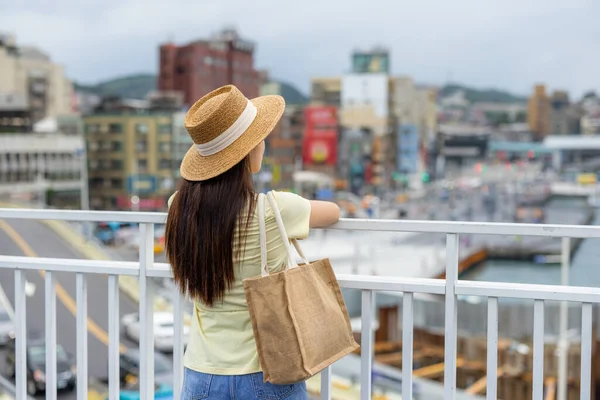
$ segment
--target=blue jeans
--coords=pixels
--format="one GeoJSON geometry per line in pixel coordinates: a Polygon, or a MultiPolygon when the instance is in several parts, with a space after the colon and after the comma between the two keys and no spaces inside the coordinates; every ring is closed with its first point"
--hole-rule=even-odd
{"type": "Polygon", "coordinates": [[[202,373],[185,368],[184,373],[184,379],[181,400],[199,400],[203,399],[216,400],[308,400],[308,397],[305,382],[287,385],[276,385],[269,383],[264,383],[262,372],[244,375],[215,375],[202,373]]]}

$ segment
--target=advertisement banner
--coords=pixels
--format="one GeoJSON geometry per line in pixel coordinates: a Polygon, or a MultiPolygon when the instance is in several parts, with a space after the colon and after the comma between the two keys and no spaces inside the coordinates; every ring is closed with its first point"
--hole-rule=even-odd
{"type": "Polygon", "coordinates": [[[127,189],[128,193],[137,194],[146,194],[155,192],[157,189],[157,179],[155,176],[143,174],[136,175],[132,175],[127,178],[127,189]]]}
{"type": "Polygon", "coordinates": [[[333,130],[321,131],[316,131],[307,131],[303,144],[303,162],[307,165],[335,165],[337,161],[337,131],[333,130]]]}
{"type": "Polygon", "coordinates": [[[310,106],[305,108],[304,112],[305,120],[305,126],[307,130],[320,129],[337,129],[338,122],[337,113],[337,108],[333,106],[310,106]]]}
{"type": "Polygon", "coordinates": [[[352,69],[354,73],[389,73],[389,54],[386,52],[382,52],[380,53],[357,53],[353,54],[352,59],[352,69]]]}
{"type": "Polygon", "coordinates": [[[417,172],[419,153],[420,155],[419,137],[418,126],[411,124],[401,124],[398,129],[398,145],[397,168],[399,172],[408,174],[417,172]]]}
{"type": "MultiPolygon", "coordinates": [[[[165,199],[161,197],[156,197],[154,198],[140,198],[137,206],[139,210],[150,210],[165,209],[167,205],[165,199]]],[[[131,209],[133,206],[131,196],[117,196],[117,206],[122,209],[131,209]]]]}

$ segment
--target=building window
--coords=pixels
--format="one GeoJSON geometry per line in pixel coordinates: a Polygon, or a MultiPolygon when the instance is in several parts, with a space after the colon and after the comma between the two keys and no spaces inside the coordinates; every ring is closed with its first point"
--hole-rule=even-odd
{"type": "Polygon", "coordinates": [[[139,160],[138,161],[138,172],[146,172],[148,164],[147,160],[143,159],[139,160]]]}
{"type": "Polygon", "coordinates": [[[159,152],[164,153],[170,152],[171,145],[170,142],[160,142],[159,145],[159,152]]]}
{"type": "Polygon", "coordinates": [[[110,123],[109,126],[109,133],[118,134],[122,133],[122,128],[123,130],[122,124],[116,123],[110,123]]]}
{"type": "Polygon", "coordinates": [[[158,127],[159,134],[169,134],[172,132],[172,128],[170,124],[160,124],[158,127]]]}
{"type": "Polygon", "coordinates": [[[88,151],[90,152],[94,152],[98,150],[98,142],[94,141],[88,141],[88,151]]]}
{"type": "Polygon", "coordinates": [[[118,141],[114,141],[110,144],[112,145],[112,150],[115,151],[121,151],[122,149],[122,142],[118,141]]]}
{"type": "Polygon", "coordinates": [[[149,129],[147,124],[141,123],[137,123],[135,127],[137,133],[144,135],[145,135],[148,133],[149,129]]]}
{"type": "Polygon", "coordinates": [[[86,133],[90,133],[91,134],[100,132],[100,124],[86,124],[85,129],[86,127],[86,133]]]}
{"type": "Polygon", "coordinates": [[[166,169],[171,169],[171,160],[167,159],[160,159],[159,164],[159,169],[163,170],[166,169]]]}
{"type": "Polygon", "coordinates": [[[147,150],[147,141],[143,139],[141,140],[137,140],[136,145],[136,151],[139,152],[146,152],[147,150]]]}
{"type": "Polygon", "coordinates": [[[123,168],[123,162],[120,160],[111,160],[111,169],[114,170],[121,171],[123,168]]]}
{"type": "Polygon", "coordinates": [[[122,189],[123,187],[123,180],[119,178],[115,178],[111,179],[111,187],[117,189],[122,189]]]}
{"type": "Polygon", "coordinates": [[[94,170],[98,169],[99,165],[99,162],[96,160],[90,160],[89,163],[89,168],[90,170],[94,170]]]}

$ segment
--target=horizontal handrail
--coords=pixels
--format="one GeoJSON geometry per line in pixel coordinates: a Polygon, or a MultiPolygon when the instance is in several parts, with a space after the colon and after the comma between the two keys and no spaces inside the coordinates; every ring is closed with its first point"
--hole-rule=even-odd
{"type": "MultiPolygon", "coordinates": [[[[337,223],[327,229],[345,230],[395,232],[478,234],[508,236],[570,237],[575,238],[600,238],[600,226],[563,225],[555,224],[528,224],[476,222],[425,221],[415,220],[366,219],[342,219],[337,223]]],[[[149,212],[128,212],[65,210],[51,210],[0,208],[0,219],[62,220],[67,221],[103,222],[110,221],[137,223],[164,224],[167,217],[167,213],[149,212]]]]}

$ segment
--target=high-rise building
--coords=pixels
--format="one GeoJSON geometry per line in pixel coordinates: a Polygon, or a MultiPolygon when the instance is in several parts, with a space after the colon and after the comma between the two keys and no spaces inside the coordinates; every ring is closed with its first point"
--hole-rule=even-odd
{"type": "Polygon", "coordinates": [[[221,86],[234,83],[249,99],[259,96],[260,75],[254,66],[254,44],[241,38],[234,29],[225,29],[208,39],[195,41],[180,46],[170,43],[161,45],[159,51],[159,66],[158,89],[162,91],[179,91],[184,93],[184,100],[186,104],[190,105],[207,93],[221,86]]]}
{"type": "Polygon", "coordinates": [[[546,93],[545,85],[535,85],[534,91],[528,102],[528,121],[529,127],[534,136],[534,139],[541,140],[547,136],[550,132],[550,120],[551,104],[550,99],[546,93]]]}
{"type": "Polygon", "coordinates": [[[56,207],[79,207],[82,184],[81,180],[83,139],[81,135],[66,135],[56,131],[48,133],[3,133],[0,137],[0,195],[4,196],[8,195],[17,197],[24,200],[31,200],[36,196],[40,202],[56,207]]]}
{"type": "Polygon", "coordinates": [[[66,78],[63,66],[53,62],[47,54],[35,47],[18,46],[13,36],[0,34],[0,93],[21,96],[25,98],[30,111],[32,121],[37,122],[46,117],[54,117],[65,114],[72,114],[74,109],[74,101],[72,83],[66,78]]]}
{"type": "Polygon", "coordinates": [[[168,199],[175,187],[174,181],[175,169],[173,153],[173,113],[138,111],[134,113],[125,111],[118,113],[110,112],[91,115],[84,117],[88,159],[90,202],[91,209],[116,210],[164,210],[168,199]]]}
{"type": "Polygon", "coordinates": [[[340,77],[322,77],[320,78],[312,78],[311,83],[311,96],[310,101],[312,105],[341,107],[341,99],[342,81],[340,77]]]}
{"type": "Polygon", "coordinates": [[[0,93],[0,133],[22,133],[31,132],[32,127],[31,114],[25,96],[14,94],[10,94],[0,93]]]}
{"type": "Polygon", "coordinates": [[[282,117],[274,129],[269,135],[266,140],[266,147],[264,163],[264,170],[270,174],[271,179],[269,180],[270,186],[268,189],[275,189],[292,190],[294,187],[293,175],[295,171],[300,169],[302,154],[302,146],[304,122],[303,109],[302,107],[292,105],[287,107],[282,117]]]}
{"type": "Polygon", "coordinates": [[[573,133],[569,131],[569,111],[570,105],[569,96],[566,91],[554,91],[550,100],[551,104],[550,117],[550,134],[555,135],[567,135],[573,133]]]}

